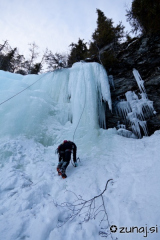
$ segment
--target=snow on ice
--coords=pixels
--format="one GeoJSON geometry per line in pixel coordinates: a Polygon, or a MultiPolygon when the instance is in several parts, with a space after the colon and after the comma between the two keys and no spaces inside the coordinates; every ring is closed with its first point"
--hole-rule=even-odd
{"type": "MultiPolygon", "coordinates": [[[[126,240],[138,240],[146,238],[150,240],[158,240],[160,236],[160,185],[159,181],[160,163],[159,158],[160,130],[150,137],[139,139],[121,137],[116,129],[103,129],[98,126],[105,127],[105,101],[112,110],[110,91],[107,74],[101,65],[97,63],[76,63],[69,69],[60,69],[53,72],[41,75],[31,75],[23,76],[0,71],[0,102],[4,101],[35,82],[38,81],[25,91],[0,106],[0,122],[1,126],[0,139],[0,239],[11,240],[29,239],[34,240],[71,240],[75,239],[80,240],[96,240],[105,238],[109,240],[113,239],[126,240]],[[84,222],[88,215],[85,208],[78,216],[64,224],[73,212],[66,208],[58,206],[62,203],[74,204],[77,200],[77,196],[81,196],[84,200],[89,200],[103,192],[108,179],[114,179],[108,183],[107,188],[103,195],[104,204],[108,219],[104,218],[104,207],[95,218],[84,222]],[[58,160],[55,151],[57,147],[64,139],[73,140],[73,136],[78,149],[77,155],[80,159],[77,169],[73,167],[71,163],[67,169],[68,178],[62,179],[57,175],[56,168],[58,160]],[[116,233],[110,232],[110,228],[115,229],[112,225],[117,226],[116,233]]],[[[137,97],[132,93],[127,93],[130,105],[123,103],[119,109],[124,115],[129,114],[131,109],[137,108],[136,113],[141,114],[144,103],[136,106],[137,97]]],[[[102,198],[98,197],[95,203],[96,211],[102,204],[102,198]]]]}

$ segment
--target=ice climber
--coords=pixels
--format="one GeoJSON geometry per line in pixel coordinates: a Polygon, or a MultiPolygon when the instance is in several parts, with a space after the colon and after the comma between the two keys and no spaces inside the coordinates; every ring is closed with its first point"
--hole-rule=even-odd
{"type": "Polygon", "coordinates": [[[76,159],[76,157],[77,147],[75,143],[71,141],[64,140],[62,144],[59,145],[57,149],[57,153],[59,154],[59,162],[57,168],[58,174],[62,176],[62,178],[66,178],[67,177],[66,173],[66,169],[68,166],[70,162],[71,156],[72,151],[73,153],[73,160],[76,168],[78,165],[76,159]]]}

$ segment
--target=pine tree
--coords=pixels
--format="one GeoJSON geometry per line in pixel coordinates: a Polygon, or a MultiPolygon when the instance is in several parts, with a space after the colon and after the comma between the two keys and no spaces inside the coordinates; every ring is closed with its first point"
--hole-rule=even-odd
{"type": "Polygon", "coordinates": [[[84,60],[87,56],[88,49],[87,48],[87,43],[83,42],[85,41],[81,39],[79,39],[77,45],[76,43],[72,43],[70,44],[71,50],[68,60],[68,64],[71,65],[76,62],[81,61],[79,60],[84,60]]]}
{"type": "Polygon", "coordinates": [[[116,43],[123,37],[124,27],[123,25],[122,27],[122,23],[120,23],[115,27],[114,28],[112,19],[107,18],[101,10],[97,9],[98,18],[97,21],[97,27],[95,31],[92,35],[92,38],[94,42],[97,46],[99,48],[101,48],[107,45],[107,44],[116,43]]]}
{"type": "Polygon", "coordinates": [[[153,34],[159,34],[160,32],[160,15],[159,17],[160,11],[160,1],[158,0],[133,0],[132,5],[130,10],[127,10],[127,19],[133,28],[132,31],[135,32],[140,31],[143,35],[148,34],[152,35],[153,34]]]}
{"type": "Polygon", "coordinates": [[[41,71],[42,67],[42,64],[41,63],[38,63],[34,64],[34,65],[30,70],[30,74],[37,74],[41,71]]]}
{"type": "Polygon", "coordinates": [[[17,50],[17,48],[15,48],[11,50],[4,56],[3,57],[1,64],[1,70],[7,71],[10,72],[14,72],[14,56],[17,50]]]}
{"type": "Polygon", "coordinates": [[[8,46],[8,40],[7,40],[3,43],[5,44],[0,44],[0,53],[1,55],[3,50],[6,46],[7,44],[8,46]]]}
{"type": "Polygon", "coordinates": [[[44,53],[40,62],[36,63],[32,66],[30,70],[30,74],[38,74],[42,71],[43,67],[43,63],[45,60],[48,50],[46,49],[44,53]]]}
{"type": "Polygon", "coordinates": [[[25,57],[22,55],[20,55],[17,49],[17,48],[12,49],[8,43],[7,39],[4,43],[5,44],[0,44],[0,69],[6,71],[14,73],[18,73],[23,75],[27,75],[28,73],[33,74],[38,74],[42,69],[42,64],[44,60],[46,52],[43,55],[41,62],[35,63],[34,62],[38,55],[37,48],[38,48],[36,44],[35,43],[31,44],[31,48],[29,49],[31,53],[30,58],[29,60],[25,60],[25,57]]]}

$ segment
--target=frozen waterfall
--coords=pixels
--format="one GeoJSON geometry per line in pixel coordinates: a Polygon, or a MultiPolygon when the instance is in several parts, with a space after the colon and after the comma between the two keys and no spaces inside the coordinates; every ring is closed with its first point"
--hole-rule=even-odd
{"type": "MultiPolygon", "coordinates": [[[[82,135],[87,131],[101,127],[105,127],[105,104],[108,103],[110,109],[112,108],[109,84],[107,74],[103,67],[97,63],[80,63],[73,64],[72,68],[57,70],[53,72],[40,75],[30,75],[24,76],[16,74],[0,71],[0,83],[1,87],[0,102],[2,102],[33,83],[37,81],[35,84],[22,93],[6,102],[0,106],[0,119],[1,129],[0,133],[1,137],[6,136],[12,137],[21,135],[29,138],[33,138],[46,145],[51,145],[55,140],[57,143],[56,132],[63,127],[65,132],[67,128],[72,128],[72,135],[78,124],[78,129],[76,133],[80,132],[82,135]]],[[[68,136],[71,138],[74,136],[68,136]]]]}

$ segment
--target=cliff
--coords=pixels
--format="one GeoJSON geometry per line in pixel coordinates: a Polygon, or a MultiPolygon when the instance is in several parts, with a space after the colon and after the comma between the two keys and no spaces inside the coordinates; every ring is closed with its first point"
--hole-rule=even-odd
{"type": "MultiPolygon", "coordinates": [[[[153,134],[156,130],[160,129],[160,36],[153,36],[151,37],[146,37],[136,38],[131,41],[127,43],[123,43],[115,53],[116,59],[118,60],[114,66],[110,70],[109,68],[108,74],[113,76],[114,86],[115,87],[111,87],[111,93],[112,97],[113,109],[112,113],[107,111],[106,119],[108,128],[117,127],[118,122],[126,125],[126,129],[131,130],[131,125],[122,118],[117,112],[117,103],[122,100],[126,100],[125,92],[130,91],[134,91],[139,97],[140,95],[139,89],[135,79],[133,75],[133,68],[137,69],[141,76],[144,82],[144,86],[149,100],[153,101],[153,106],[156,113],[149,116],[144,113],[149,135],[153,134]]],[[[144,135],[143,130],[141,135],[144,135]]]]}

